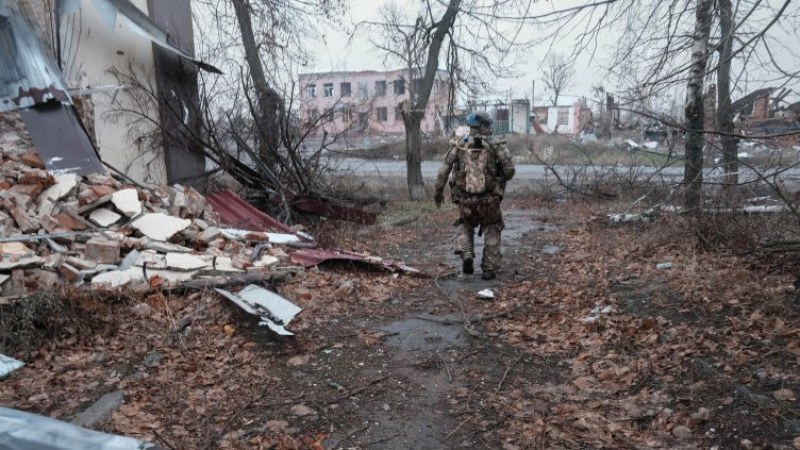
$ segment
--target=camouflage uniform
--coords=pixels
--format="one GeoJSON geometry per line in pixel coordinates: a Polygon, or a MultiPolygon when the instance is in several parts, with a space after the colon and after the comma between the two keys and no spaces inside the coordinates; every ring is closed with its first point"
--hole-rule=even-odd
{"type": "Polygon", "coordinates": [[[501,183],[501,176],[506,182],[515,175],[515,168],[508,149],[504,142],[496,142],[489,140],[484,130],[470,128],[470,137],[478,136],[489,142],[490,154],[488,164],[490,169],[486,181],[487,192],[483,194],[469,194],[465,192],[466,179],[465,166],[466,150],[460,145],[468,138],[454,138],[450,143],[450,147],[443,163],[438,172],[435,186],[437,197],[441,200],[444,188],[452,171],[451,191],[452,201],[459,205],[459,218],[456,224],[459,230],[456,242],[456,253],[461,255],[462,260],[474,259],[474,235],[476,226],[481,227],[484,234],[484,248],[481,266],[482,272],[492,274],[500,268],[501,256],[501,232],[504,227],[500,205],[504,192],[504,183],[501,183]]]}

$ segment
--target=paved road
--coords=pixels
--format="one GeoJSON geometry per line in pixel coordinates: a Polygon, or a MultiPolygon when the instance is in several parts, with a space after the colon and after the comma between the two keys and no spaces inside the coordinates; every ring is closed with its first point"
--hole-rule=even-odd
{"type": "MultiPolygon", "coordinates": [[[[652,176],[654,181],[675,182],[682,180],[683,174],[683,165],[664,168],[612,166],[600,167],[556,166],[554,168],[562,178],[571,179],[576,176],[578,180],[591,181],[596,180],[598,175],[615,173],[624,180],[642,180],[652,176]]],[[[361,177],[365,176],[389,179],[404,178],[406,173],[406,164],[404,160],[368,160],[356,158],[342,158],[334,161],[334,167],[343,174],[350,174],[361,177]]],[[[537,181],[554,180],[554,174],[542,165],[517,164],[515,181],[537,181]]],[[[440,165],[440,161],[423,161],[422,166],[423,178],[430,180],[434,179],[440,165]]],[[[800,181],[800,168],[794,168],[780,173],[777,177],[785,181],[800,181]]],[[[719,168],[704,170],[704,180],[711,181],[718,180],[722,173],[719,168]]],[[[740,176],[740,182],[755,180],[759,176],[751,169],[742,169],[740,176]]],[[[776,169],[768,169],[764,173],[774,173],[776,169]]]]}

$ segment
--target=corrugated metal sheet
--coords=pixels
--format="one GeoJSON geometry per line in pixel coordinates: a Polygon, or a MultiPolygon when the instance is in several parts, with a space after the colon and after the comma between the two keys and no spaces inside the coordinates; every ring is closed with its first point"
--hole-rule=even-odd
{"type": "Polygon", "coordinates": [[[382,267],[393,272],[399,270],[407,273],[418,274],[423,273],[419,270],[403,263],[350,251],[338,250],[305,249],[296,251],[291,254],[291,259],[294,263],[309,267],[315,266],[327,261],[348,261],[359,262],[382,267]]]}
{"type": "Polygon", "coordinates": [[[227,190],[206,197],[208,202],[219,216],[222,222],[234,228],[256,231],[263,231],[267,230],[288,233],[294,233],[291,228],[254,207],[233,193],[227,190]]]}
{"type": "Polygon", "coordinates": [[[66,84],[61,73],[54,60],[43,46],[32,25],[20,12],[14,3],[6,0],[0,0],[0,112],[10,111],[29,107],[52,100],[67,104],[71,103],[66,84]]]}

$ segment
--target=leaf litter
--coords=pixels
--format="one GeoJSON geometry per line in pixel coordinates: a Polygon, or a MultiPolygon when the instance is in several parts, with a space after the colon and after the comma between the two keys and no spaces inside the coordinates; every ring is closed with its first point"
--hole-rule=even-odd
{"type": "MultiPolygon", "coordinates": [[[[98,429],[151,441],[169,448],[402,448],[390,434],[379,435],[380,424],[361,421],[369,405],[410,422],[422,403],[399,407],[414,400],[405,386],[436,371],[445,388],[435,391],[436,439],[444,447],[484,444],[492,448],[793,448],[800,433],[799,391],[800,319],[793,266],[775,272],[773,262],[722,252],[699,251],[688,238],[652,247],[641,228],[597,224],[598,206],[577,203],[543,204],[535,200],[514,200],[505,206],[511,210],[535,207],[549,222],[546,230],[533,229],[505,247],[507,271],[494,287],[495,301],[477,299],[469,278],[452,283],[445,297],[434,281],[334,265],[274,287],[305,310],[292,323],[296,338],[280,341],[210,291],[189,296],[160,294],[143,299],[121,297],[113,302],[69,301],[69,309],[83,311],[34,347],[9,354],[27,364],[0,384],[0,404],[68,421],[105,393],[123,390],[126,402],[98,429]],[[473,348],[454,348],[430,358],[386,346],[387,335],[375,323],[422,314],[456,315],[450,326],[472,328],[473,348]],[[563,249],[555,254],[535,251],[547,244],[563,249]],[[136,314],[134,306],[148,304],[150,314],[136,314]],[[664,261],[672,262],[672,270],[656,269],[664,261]],[[410,362],[410,370],[396,361],[410,362]]],[[[451,238],[452,211],[428,214],[408,226],[362,230],[346,227],[330,232],[330,239],[343,247],[404,259],[443,279],[457,279],[456,268],[445,256],[429,251],[451,238]]]]}

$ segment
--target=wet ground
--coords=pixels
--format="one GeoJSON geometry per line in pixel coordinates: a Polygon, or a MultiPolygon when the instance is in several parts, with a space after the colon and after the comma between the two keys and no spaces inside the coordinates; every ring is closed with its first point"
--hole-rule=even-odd
{"type": "MultiPolygon", "coordinates": [[[[558,377],[558,369],[530,363],[521,364],[517,351],[482,333],[479,324],[464,325],[477,303],[491,301],[478,298],[478,292],[487,288],[499,293],[506,282],[535,277],[530,260],[533,253],[556,254],[559,248],[546,242],[541,234],[555,227],[541,220],[546,212],[537,210],[514,210],[505,216],[506,228],[503,234],[504,263],[507,268],[496,281],[481,280],[479,269],[475,275],[461,275],[459,257],[451,252],[455,228],[435,230],[442,242],[429,251],[422,248],[399,248],[390,256],[404,258],[422,255],[428,264],[441,267],[444,275],[430,282],[427,292],[415,292],[386,313],[392,318],[361,321],[354,325],[354,332],[360,329],[380,336],[375,345],[367,349],[359,345],[331,351],[326,350],[318,357],[326,361],[323,371],[314,371],[320,386],[325,379],[356,378],[361,393],[338,402],[318,418],[318,427],[333,431],[325,443],[325,448],[430,449],[494,447],[499,443],[480,442],[485,427],[476,426],[487,414],[485,400],[498,392],[509,377],[525,377],[523,372],[535,373],[541,382],[558,377]]],[[[476,255],[482,253],[482,238],[476,238],[476,255]]],[[[424,248],[430,240],[418,243],[424,248]]],[[[353,386],[342,388],[348,392],[353,386]]]]}

